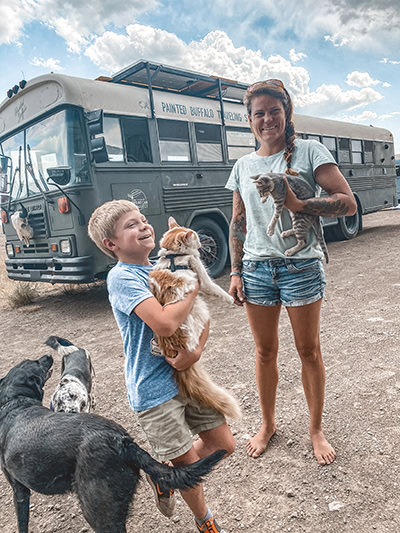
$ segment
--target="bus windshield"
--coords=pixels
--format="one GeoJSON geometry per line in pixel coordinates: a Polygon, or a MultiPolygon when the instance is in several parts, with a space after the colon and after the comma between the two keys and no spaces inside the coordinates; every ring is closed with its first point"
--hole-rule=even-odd
{"type": "Polygon", "coordinates": [[[13,200],[18,200],[54,189],[54,184],[48,180],[47,168],[69,167],[71,171],[71,179],[69,185],[75,185],[89,182],[88,155],[82,129],[79,112],[74,109],[65,109],[19,132],[2,142],[0,146],[0,154],[6,157],[8,162],[6,171],[7,175],[7,192],[13,200]]]}

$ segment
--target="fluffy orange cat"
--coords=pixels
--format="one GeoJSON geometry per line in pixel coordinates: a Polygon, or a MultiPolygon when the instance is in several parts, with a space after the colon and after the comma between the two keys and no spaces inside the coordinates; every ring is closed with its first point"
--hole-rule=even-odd
{"type": "MultiPolygon", "coordinates": [[[[183,299],[187,293],[193,291],[198,281],[200,288],[199,293],[196,297],[192,310],[185,321],[172,336],[168,337],[157,336],[157,341],[163,354],[169,357],[176,357],[176,348],[185,348],[192,352],[198,344],[200,336],[206,324],[209,320],[209,312],[206,302],[200,293],[219,297],[226,303],[232,304],[233,300],[230,295],[213,282],[209,276],[200,258],[199,250],[201,246],[198,235],[195,231],[178,225],[174,218],[170,217],[168,221],[169,229],[161,239],[159,258],[149,278],[150,289],[161,304],[166,305],[183,299]]],[[[180,371],[175,371],[175,376],[181,395],[194,399],[203,405],[214,408],[230,419],[240,417],[240,409],[236,400],[226,391],[215,384],[199,361],[186,370],[180,371]]]]}

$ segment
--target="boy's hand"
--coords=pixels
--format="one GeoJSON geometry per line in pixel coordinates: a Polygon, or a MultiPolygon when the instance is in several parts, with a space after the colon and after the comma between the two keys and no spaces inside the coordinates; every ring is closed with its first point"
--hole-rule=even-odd
{"type": "Polygon", "coordinates": [[[165,357],[165,359],[175,370],[180,371],[185,370],[191,366],[200,359],[202,351],[199,346],[192,352],[185,349],[177,349],[177,356],[173,358],[169,357],[165,357]]]}
{"type": "Polygon", "coordinates": [[[191,366],[200,359],[202,353],[209,335],[209,322],[207,322],[200,336],[198,346],[191,352],[185,349],[177,349],[177,356],[173,358],[165,357],[165,359],[175,370],[180,371],[185,370],[191,366]]]}

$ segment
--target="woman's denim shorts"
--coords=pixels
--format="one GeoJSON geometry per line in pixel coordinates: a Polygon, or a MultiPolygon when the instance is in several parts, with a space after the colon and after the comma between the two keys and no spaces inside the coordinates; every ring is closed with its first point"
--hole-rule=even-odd
{"type": "Polygon", "coordinates": [[[257,261],[249,260],[243,260],[242,275],[244,292],[247,302],[258,305],[267,306],[282,305],[288,307],[294,307],[310,304],[324,297],[325,278],[322,261],[318,259],[277,259],[257,261]]]}

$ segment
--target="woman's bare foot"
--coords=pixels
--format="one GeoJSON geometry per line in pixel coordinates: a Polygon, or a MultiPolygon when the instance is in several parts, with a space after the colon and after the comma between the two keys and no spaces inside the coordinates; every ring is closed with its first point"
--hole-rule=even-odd
{"type": "Polygon", "coordinates": [[[246,449],[249,456],[253,458],[258,458],[266,449],[271,439],[276,431],[275,427],[270,430],[262,426],[259,432],[252,438],[249,441],[246,445],[246,449]]]}
{"type": "Polygon", "coordinates": [[[322,431],[318,430],[320,431],[310,432],[310,434],[315,456],[317,461],[321,465],[326,465],[330,464],[335,460],[336,456],[336,452],[326,439],[322,431]]]}

